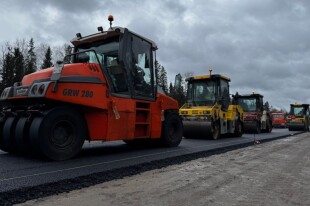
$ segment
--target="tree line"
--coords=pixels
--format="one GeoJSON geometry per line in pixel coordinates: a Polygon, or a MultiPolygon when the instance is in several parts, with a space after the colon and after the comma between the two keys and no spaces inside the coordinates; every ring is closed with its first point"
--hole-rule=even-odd
{"type": "Polygon", "coordinates": [[[20,40],[16,40],[16,43],[7,42],[1,47],[0,68],[0,91],[2,92],[4,88],[11,86],[16,82],[20,82],[22,80],[23,76],[34,72],[38,70],[48,68],[53,66],[52,58],[62,59],[65,55],[69,45],[65,44],[63,46],[51,48],[48,44],[40,43],[36,49],[35,44],[33,37],[29,41],[27,41],[24,39],[20,40]]]}
{"type": "MultiPolygon", "coordinates": [[[[2,45],[2,54],[0,58],[0,93],[7,87],[12,86],[16,82],[21,82],[23,76],[45,68],[53,67],[53,59],[61,59],[67,54],[70,47],[67,43],[60,47],[55,47],[51,48],[48,44],[39,44],[36,48],[35,43],[32,37],[28,42],[24,39],[18,40],[13,44],[7,41],[3,47],[2,45]]],[[[155,61],[155,67],[156,85],[160,86],[164,91],[168,95],[177,100],[181,107],[185,102],[185,82],[183,77],[181,75],[181,85],[176,85],[171,82],[168,86],[167,72],[165,68],[157,61],[155,61]]],[[[194,74],[190,73],[184,74],[185,78],[194,74]]]]}
{"type": "Polygon", "coordinates": [[[185,103],[186,99],[186,84],[185,80],[186,78],[194,76],[194,72],[187,72],[182,75],[181,73],[177,74],[178,77],[178,81],[180,81],[180,84],[178,84],[170,82],[168,87],[167,73],[164,67],[165,66],[160,65],[158,61],[155,61],[155,68],[156,84],[162,88],[167,95],[178,101],[180,107],[185,103]]]}

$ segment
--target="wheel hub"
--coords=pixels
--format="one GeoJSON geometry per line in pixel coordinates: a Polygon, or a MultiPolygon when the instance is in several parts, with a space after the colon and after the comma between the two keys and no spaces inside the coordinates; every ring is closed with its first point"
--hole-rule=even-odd
{"type": "Polygon", "coordinates": [[[55,146],[59,148],[63,148],[71,144],[73,140],[74,134],[73,126],[70,122],[66,121],[60,121],[56,123],[53,128],[52,131],[50,138],[51,143],[55,146]]]}

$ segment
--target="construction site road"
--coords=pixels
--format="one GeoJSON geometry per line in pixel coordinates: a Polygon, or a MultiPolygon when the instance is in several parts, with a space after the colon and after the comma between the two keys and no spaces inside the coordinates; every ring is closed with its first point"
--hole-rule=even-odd
{"type": "MultiPolygon", "coordinates": [[[[0,193],[17,189],[29,187],[61,181],[87,175],[140,164],[153,161],[189,154],[223,148],[230,146],[236,146],[248,143],[253,143],[254,139],[254,134],[245,134],[240,138],[221,138],[217,140],[195,139],[183,139],[179,147],[173,148],[153,147],[141,147],[137,148],[126,145],[123,141],[105,142],[85,142],[82,152],[75,158],[70,160],[57,162],[52,162],[32,157],[20,156],[6,153],[0,151],[0,193]]],[[[289,131],[286,129],[275,129],[270,133],[262,133],[255,136],[255,140],[265,140],[291,135],[296,133],[296,131],[289,131]]]]}
{"type": "Polygon", "coordinates": [[[174,148],[152,147],[133,147],[126,145],[123,141],[107,142],[93,142],[84,144],[82,152],[75,158],[70,160],[57,162],[52,162],[32,157],[22,156],[10,154],[0,151],[0,203],[8,205],[25,202],[25,201],[53,195],[95,185],[101,183],[130,176],[155,169],[160,169],[175,164],[179,164],[188,161],[252,145],[256,141],[265,142],[298,134],[300,131],[289,131],[286,129],[274,129],[271,133],[251,134],[245,134],[239,138],[223,137],[217,140],[195,139],[183,139],[179,147],[174,148]]]}
{"type": "Polygon", "coordinates": [[[107,182],[86,188],[26,202],[21,205],[68,205],[127,205],[223,205],[310,205],[310,133],[303,133],[298,135],[290,137],[227,152],[163,168],[149,171],[121,179],[107,182]]]}

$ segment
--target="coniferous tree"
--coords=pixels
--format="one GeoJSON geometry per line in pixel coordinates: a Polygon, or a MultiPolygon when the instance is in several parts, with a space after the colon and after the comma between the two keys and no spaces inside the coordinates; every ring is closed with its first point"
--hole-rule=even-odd
{"type": "Polygon", "coordinates": [[[269,104],[267,100],[263,106],[264,106],[264,109],[269,110],[270,110],[269,104]]]}
{"type": "Polygon", "coordinates": [[[169,95],[173,98],[178,101],[180,107],[185,103],[186,99],[186,97],[184,87],[182,83],[183,81],[183,76],[182,78],[181,74],[177,74],[179,75],[176,75],[175,83],[174,87],[171,82],[170,84],[169,91],[170,91],[169,95]]]}
{"type": "Polygon", "coordinates": [[[168,93],[168,86],[167,77],[167,73],[164,67],[157,62],[159,61],[155,61],[155,73],[156,81],[156,85],[160,86],[164,91],[164,92],[168,93]]]}
{"type": "Polygon", "coordinates": [[[168,86],[167,77],[167,73],[164,67],[162,66],[160,71],[160,75],[159,77],[160,81],[160,85],[167,94],[168,92],[168,86]]]}
{"type": "Polygon", "coordinates": [[[173,86],[173,85],[170,81],[169,90],[169,96],[173,98],[175,98],[176,95],[175,86],[173,86]]]}
{"type": "Polygon", "coordinates": [[[35,72],[37,70],[36,59],[36,55],[34,51],[35,47],[34,46],[34,42],[33,38],[31,38],[28,45],[28,51],[26,59],[25,71],[25,75],[35,72]]]}
{"type": "Polygon", "coordinates": [[[13,72],[14,70],[13,77],[13,83],[21,81],[24,75],[24,69],[25,65],[24,61],[24,57],[19,48],[17,46],[14,50],[13,57],[14,65],[13,72]]]}
{"type": "Polygon", "coordinates": [[[70,45],[66,44],[65,45],[65,55],[67,55],[71,54],[72,50],[72,47],[70,45]]]}
{"type": "Polygon", "coordinates": [[[65,47],[65,52],[66,59],[63,60],[66,62],[70,62],[71,56],[66,56],[66,55],[70,55],[72,51],[72,47],[69,45],[67,44],[63,47],[65,47]]]}
{"type": "Polygon", "coordinates": [[[52,54],[50,46],[49,45],[45,54],[45,59],[43,61],[43,65],[42,63],[41,69],[45,69],[53,66],[52,59],[52,54]]]}
{"type": "Polygon", "coordinates": [[[157,60],[155,60],[155,77],[156,85],[158,85],[159,77],[159,72],[161,65],[159,64],[157,60]]]}
{"type": "MultiPolygon", "coordinates": [[[[178,94],[179,98],[178,97],[179,106],[182,106],[186,101],[186,94],[184,86],[183,85],[185,84],[181,84],[179,88],[176,88],[176,93],[178,94]]],[[[182,76],[181,77],[181,82],[184,82],[184,80],[182,76]]]]}
{"type": "Polygon", "coordinates": [[[10,47],[8,47],[8,51],[7,52],[4,56],[2,70],[1,76],[2,74],[1,90],[9,86],[12,86],[14,82],[14,57],[12,54],[12,48],[10,47]]]}

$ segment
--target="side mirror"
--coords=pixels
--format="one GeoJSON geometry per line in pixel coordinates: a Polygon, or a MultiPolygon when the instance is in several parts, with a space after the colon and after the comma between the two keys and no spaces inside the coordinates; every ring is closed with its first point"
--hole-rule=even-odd
{"type": "Polygon", "coordinates": [[[60,76],[61,76],[61,72],[62,72],[64,66],[64,62],[60,60],[56,61],[54,68],[54,70],[52,74],[51,79],[52,81],[56,81],[59,80],[60,76]]]}

